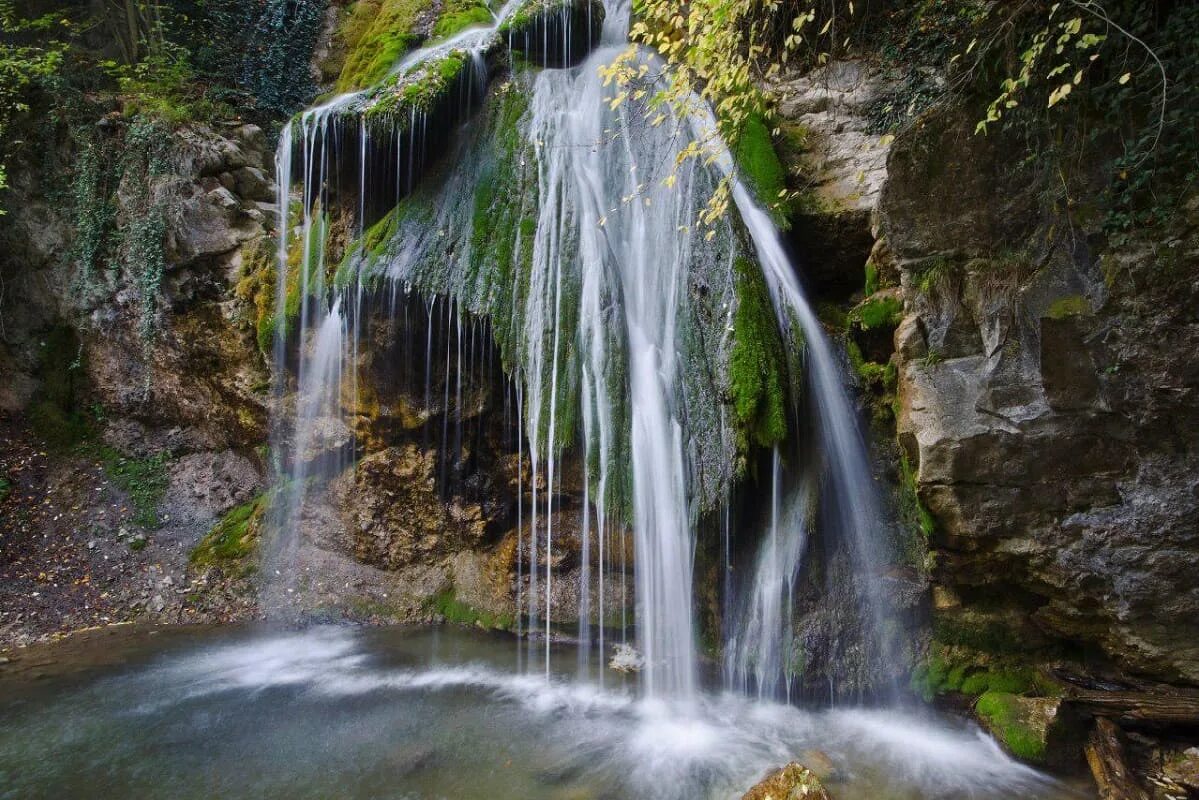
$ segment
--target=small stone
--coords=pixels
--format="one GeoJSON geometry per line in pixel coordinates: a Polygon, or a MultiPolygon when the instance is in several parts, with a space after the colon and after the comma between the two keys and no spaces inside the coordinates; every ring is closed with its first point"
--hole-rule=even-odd
{"type": "Polygon", "coordinates": [[[94,550],[97,544],[96,540],[93,539],[88,541],[87,546],[88,550],[94,550]]]}
{"type": "Polygon", "coordinates": [[[165,607],[165,601],[161,594],[156,594],[151,600],[149,606],[150,610],[156,613],[161,612],[165,607]]]}

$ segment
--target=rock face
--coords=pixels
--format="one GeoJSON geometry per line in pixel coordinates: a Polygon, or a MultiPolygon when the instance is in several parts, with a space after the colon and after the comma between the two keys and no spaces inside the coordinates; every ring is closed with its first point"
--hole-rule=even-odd
{"type": "Polygon", "coordinates": [[[1020,171],[1009,165],[1003,138],[972,136],[974,116],[950,110],[916,125],[896,141],[879,207],[880,227],[900,279],[907,314],[895,334],[900,442],[915,470],[919,497],[935,520],[936,581],[976,607],[1024,614],[1049,636],[1096,646],[1121,670],[1176,681],[1199,682],[1199,592],[1190,574],[1199,554],[1199,459],[1190,434],[1199,422],[1197,383],[1199,223],[1195,211],[1171,241],[1105,248],[1101,240],[1044,215],[1020,171]]]}
{"type": "Polygon", "coordinates": [[[251,500],[263,488],[262,460],[254,451],[266,438],[268,372],[252,331],[255,311],[234,289],[269,236],[275,192],[267,171],[267,140],[253,125],[165,127],[110,114],[91,127],[52,137],[32,162],[18,159],[12,166],[13,184],[0,225],[0,274],[5,286],[0,308],[5,324],[0,343],[0,367],[7,377],[0,401],[5,423],[24,429],[27,421],[52,448],[48,482],[20,479],[26,498],[61,504],[74,493],[88,499],[70,502],[82,521],[66,515],[31,516],[6,532],[33,552],[76,549],[80,556],[62,559],[84,570],[85,578],[63,582],[53,613],[27,614],[3,631],[6,639],[22,640],[58,626],[94,624],[145,615],[160,621],[220,620],[254,614],[254,599],[209,585],[207,575],[189,575],[188,554],[228,509],[251,500]],[[87,591],[91,574],[104,591],[87,591]],[[79,452],[74,448],[85,435],[90,442],[79,452]]]}
{"type": "Polygon", "coordinates": [[[428,563],[460,550],[479,547],[496,516],[487,517],[482,504],[455,497],[443,499],[437,492],[437,453],[432,450],[423,451],[414,444],[410,444],[387,448],[361,459],[356,468],[353,489],[346,495],[344,508],[354,523],[356,554],[362,561],[393,569],[420,563],[428,563]]]}
{"type": "MultiPolygon", "coordinates": [[[[161,161],[150,178],[125,170],[114,196],[115,208],[99,265],[88,267],[79,260],[80,238],[91,210],[80,200],[75,208],[61,207],[48,200],[37,170],[17,164],[13,208],[0,229],[0,241],[8,246],[0,269],[14,280],[5,302],[9,351],[0,357],[12,365],[16,384],[3,395],[4,408],[13,412],[26,406],[41,391],[43,360],[36,344],[53,325],[74,327],[80,343],[75,361],[89,401],[103,405],[110,420],[124,427],[127,440],[133,427],[153,438],[174,429],[172,445],[199,451],[251,446],[265,439],[267,370],[249,325],[254,313],[233,295],[233,286],[255,247],[264,242],[273,213],[274,188],[265,170],[267,144],[261,130],[250,124],[218,130],[203,125],[159,132],[161,161]],[[147,201],[162,218],[161,233],[151,227],[143,250],[132,251],[138,238],[132,227],[148,217],[147,201]],[[161,275],[138,271],[161,252],[161,275]]],[[[112,149],[111,159],[123,158],[120,148],[132,146],[119,133],[101,132],[92,147],[112,149]]],[[[109,122],[101,131],[110,131],[124,123],[109,122]]],[[[58,158],[78,157],[64,148],[58,158]]]]}
{"type": "Polygon", "coordinates": [[[872,234],[873,214],[887,173],[886,163],[892,137],[872,131],[867,111],[886,89],[886,83],[864,63],[840,60],[818,70],[780,81],[776,86],[786,147],[781,151],[800,195],[800,206],[791,219],[790,243],[803,262],[805,274],[821,294],[843,295],[859,289],[863,282],[863,269],[876,237],[872,234]]]}

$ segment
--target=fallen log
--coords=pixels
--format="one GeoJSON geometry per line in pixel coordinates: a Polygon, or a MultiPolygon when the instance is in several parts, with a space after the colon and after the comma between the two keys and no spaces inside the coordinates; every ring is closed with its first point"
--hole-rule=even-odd
{"type": "Polygon", "coordinates": [[[1085,713],[1099,717],[1108,717],[1126,725],[1164,727],[1199,727],[1199,693],[1181,690],[1169,692],[1110,691],[1078,689],[1067,692],[1065,699],[1070,706],[1085,713]]]}
{"type": "Polygon", "coordinates": [[[1122,737],[1119,727],[1109,719],[1098,716],[1085,747],[1086,758],[1098,788],[1100,800],[1150,800],[1150,795],[1139,783],[1126,763],[1122,737]]]}

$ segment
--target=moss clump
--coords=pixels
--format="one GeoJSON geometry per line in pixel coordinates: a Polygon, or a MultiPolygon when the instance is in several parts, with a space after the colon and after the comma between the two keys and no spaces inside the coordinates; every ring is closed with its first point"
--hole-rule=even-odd
{"type": "Polygon", "coordinates": [[[1031,761],[1043,761],[1046,753],[1046,743],[1044,733],[1036,729],[1027,719],[1021,708],[1017,696],[1009,692],[997,691],[989,691],[980,696],[975,706],[976,713],[986,721],[988,727],[1013,755],[1031,761]]]}
{"type": "Polygon", "coordinates": [[[513,618],[511,614],[495,614],[477,609],[457,599],[455,591],[451,588],[436,595],[429,601],[428,608],[443,617],[445,621],[453,624],[498,629],[510,629],[513,625],[513,618]]]}
{"type": "Polygon", "coordinates": [[[437,38],[448,38],[468,27],[487,24],[492,21],[493,16],[487,4],[478,0],[451,0],[445,4],[441,14],[433,28],[433,36],[437,38]]]}
{"type": "Polygon", "coordinates": [[[167,466],[171,455],[165,452],[142,459],[132,458],[109,446],[100,446],[96,451],[108,478],[117,486],[128,494],[134,513],[132,518],[134,523],[146,528],[156,528],[161,524],[156,511],[164,495],[169,481],[167,466]]]}
{"type": "Polygon", "coordinates": [[[253,309],[253,324],[259,349],[265,355],[270,355],[277,326],[275,295],[277,272],[275,253],[267,242],[263,241],[251,251],[244,264],[241,277],[235,287],[235,295],[238,300],[253,309]]]}
{"type": "Polygon", "coordinates": [[[926,538],[932,537],[936,531],[936,524],[935,519],[920,500],[917,490],[916,474],[906,454],[901,451],[900,462],[900,507],[901,515],[907,520],[915,522],[926,538]]]}
{"type": "Polygon", "coordinates": [[[1052,303],[1046,312],[1045,317],[1055,320],[1062,320],[1075,317],[1088,316],[1092,314],[1091,304],[1087,297],[1080,295],[1071,295],[1060,299],[1052,303]]]}
{"type": "Polygon", "coordinates": [[[219,566],[238,575],[246,575],[255,568],[249,557],[254,553],[260,537],[262,522],[267,506],[267,495],[263,494],[254,499],[227,512],[190,553],[189,562],[196,566],[219,566]]]}
{"type": "Polygon", "coordinates": [[[770,130],[764,118],[758,115],[752,115],[745,122],[736,141],[734,156],[740,174],[762,204],[770,210],[776,224],[783,228],[787,227],[788,206],[783,201],[787,193],[786,171],[775,150],[770,130]]]}
{"type": "Polygon", "coordinates": [[[737,308],[734,317],[733,341],[729,361],[729,387],[734,412],[746,444],[752,442],[767,448],[783,440],[787,433],[786,403],[785,354],[767,288],[761,274],[747,258],[739,257],[735,263],[735,285],[737,308]]]}
{"type": "Polygon", "coordinates": [[[891,294],[868,297],[850,312],[848,320],[865,331],[884,329],[894,329],[900,323],[903,313],[903,301],[898,297],[891,294]]]}
{"type": "Polygon", "coordinates": [[[430,0],[357,0],[339,33],[346,46],[347,55],[335,88],[337,92],[346,92],[366,87],[382,79],[398,60],[422,40],[414,31],[421,16],[430,7],[430,0]]]}

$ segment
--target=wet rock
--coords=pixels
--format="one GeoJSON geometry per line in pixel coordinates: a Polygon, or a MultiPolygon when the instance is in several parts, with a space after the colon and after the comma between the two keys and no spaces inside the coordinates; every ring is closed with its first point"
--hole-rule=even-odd
{"type": "Polygon", "coordinates": [[[557,0],[528,0],[511,14],[498,31],[500,41],[533,64],[545,67],[567,67],[581,62],[599,41],[605,13],[603,4],[594,0],[576,0],[564,3],[557,0]]]}
{"type": "Polygon", "coordinates": [[[811,770],[796,762],[792,762],[768,775],[743,795],[742,800],[829,800],[830,796],[823,786],[820,780],[811,770]]]}
{"type": "Polygon", "coordinates": [[[488,520],[481,505],[458,499],[447,500],[439,495],[437,487],[438,466],[436,452],[409,444],[388,448],[359,461],[354,479],[340,501],[350,523],[356,555],[365,562],[393,569],[416,563],[425,563],[460,550],[477,548],[485,539],[488,520]]]}

